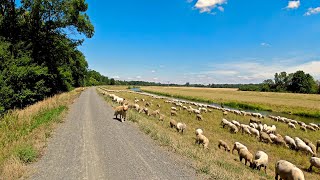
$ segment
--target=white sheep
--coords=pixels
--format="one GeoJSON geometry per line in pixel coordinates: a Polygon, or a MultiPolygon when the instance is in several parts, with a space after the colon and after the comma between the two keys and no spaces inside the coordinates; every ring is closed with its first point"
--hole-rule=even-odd
{"type": "Polygon", "coordinates": [[[199,128],[197,129],[196,129],[195,133],[196,135],[203,134],[203,130],[199,128]]]}
{"type": "Polygon", "coordinates": [[[260,137],[260,133],[257,129],[253,128],[248,129],[250,130],[250,132],[258,138],[260,137]]]}
{"type": "Polygon", "coordinates": [[[296,129],[296,127],[293,123],[289,122],[288,125],[289,129],[290,128],[296,129]]]}
{"type": "Polygon", "coordinates": [[[202,144],[204,148],[204,149],[208,149],[208,146],[209,142],[208,138],[201,134],[200,134],[196,136],[196,144],[202,144]]]}
{"type": "Polygon", "coordinates": [[[275,179],[278,180],[278,176],[280,176],[280,179],[293,180],[305,180],[303,172],[301,170],[291,163],[287,161],[283,160],[280,160],[276,163],[275,168],[275,179]]]}
{"type": "Polygon", "coordinates": [[[182,134],[186,128],[186,124],[184,123],[178,122],[176,126],[177,131],[180,132],[180,130],[182,134]]]}
{"type": "Polygon", "coordinates": [[[297,149],[297,146],[294,139],[289,136],[285,136],[284,141],[285,139],[285,141],[289,146],[290,148],[294,150],[297,149]]]}
{"type": "Polygon", "coordinates": [[[309,173],[310,171],[311,173],[312,169],[313,166],[317,168],[320,168],[320,158],[316,157],[311,157],[310,160],[310,164],[311,164],[309,168],[308,169],[309,173]]]}
{"type": "Polygon", "coordinates": [[[233,155],[233,151],[236,150],[237,150],[238,154],[240,150],[240,149],[245,148],[243,149],[247,149],[247,147],[239,142],[235,142],[232,150],[232,153],[233,155]]]}
{"type": "Polygon", "coordinates": [[[265,172],[266,174],[266,170],[268,163],[268,156],[265,152],[261,151],[258,151],[255,155],[255,160],[253,162],[253,169],[257,168],[260,172],[261,167],[264,167],[265,168],[265,172]]]}
{"type": "Polygon", "coordinates": [[[312,153],[310,154],[314,155],[314,153],[310,147],[303,142],[300,138],[296,137],[295,138],[295,142],[297,146],[298,150],[303,151],[307,153],[312,153]]]}

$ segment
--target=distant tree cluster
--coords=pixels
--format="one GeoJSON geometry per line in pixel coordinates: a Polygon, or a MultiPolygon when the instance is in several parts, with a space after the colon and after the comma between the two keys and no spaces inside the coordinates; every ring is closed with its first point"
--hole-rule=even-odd
{"type": "MultiPolygon", "coordinates": [[[[92,37],[94,33],[94,28],[89,19],[86,13],[88,6],[85,0],[23,0],[19,1],[19,7],[16,3],[16,0],[0,0],[0,114],[5,111],[12,108],[21,108],[31,104],[44,98],[60,92],[67,91],[75,87],[83,86],[87,84],[94,84],[95,82],[91,71],[87,71],[88,64],[83,54],[76,48],[84,41],[81,39],[71,39],[70,34],[77,33],[83,35],[88,38],[92,37]]],[[[99,78],[95,79],[99,82],[104,82],[108,80],[99,78]]]]}
{"type": "Polygon", "coordinates": [[[303,71],[296,71],[298,72],[287,74],[286,72],[276,73],[274,77],[274,80],[270,79],[264,80],[262,84],[257,84],[241,85],[239,89],[245,91],[255,91],[274,92],[284,92],[303,93],[307,93],[311,94],[320,93],[320,85],[319,81],[315,81],[315,80],[311,75],[307,73],[307,74],[303,71]]]}

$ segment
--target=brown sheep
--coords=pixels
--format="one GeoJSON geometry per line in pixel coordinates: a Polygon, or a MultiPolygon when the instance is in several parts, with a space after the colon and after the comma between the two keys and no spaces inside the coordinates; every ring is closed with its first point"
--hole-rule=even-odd
{"type": "Polygon", "coordinates": [[[117,119],[118,117],[116,116],[120,115],[120,119],[122,123],[122,119],[123,117],[125,121],[126,119],[126,111],[128,110],[128,106],[124,105],[125,106],[119,106],[115,108],[114,117],[115,115],[117,119]]]}
{"type": "Polygon", "coordinates": [[[196,117],[196,119],[200,121],[201,120],[203,120],[203,117],[199,114],[197,114],[196,117]]]}
{"type": "Polygon", "coordinates": [[[172,128],[176,128],[177,123],[174,119],[170,119],[170,127],[172,128]]]}
{"type": "Polygon", "coordinates": [[[153,111],[150,115],[150,116],[154,116],[155,117],[160,114],[160,109],[153,111]]]}
{"type": "Polygon", "coordinates": [[[222,140],[219,140],[219,145],[218,143],[219,150],[221,146],[224,147],[225,151],[226,151],[230,152],[231,150],[227,143],[222,140]]]}
{"type": "Polygon", "coordinates": [[[208,146],[209,142],[208,138],[201,134],[200,134],[196,136],[196,144],[202,144],[204,148],[204,149],[208,149],[208,146]]]}
{"type": "Polygon", "coordinates": [[[267,133],[263,132],[261,132],[260,135],[260,141],[263,142],[268,143],[272,143],[272,140],[271,140],[269,135],[267,133]]]}
{"type": "Polygon", "coordinates": [[[247,149],[243,148],[241,150],[240,148],[239,154],[239,158],[241,163],[243,158],[245,159],[245,165],[246,165],[248,161],[250,163],[250,167],[253,167],[253,157],[252,153],[250,153],[247,149]]]}
{"type": "Polygon", "coordinates": [[[172,115],[170,116],[177,116],[177,112],[172,110],[170,114],[172,115]]]}

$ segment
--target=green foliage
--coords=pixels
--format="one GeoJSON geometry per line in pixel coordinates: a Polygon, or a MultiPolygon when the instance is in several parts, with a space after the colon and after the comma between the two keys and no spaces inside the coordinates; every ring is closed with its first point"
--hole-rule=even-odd
{"type": "Polygon", "coordinates": [[[16,154],[19,159],[23,162],[26,163],[30,163],[34,161],[36,160],[34,159],[36,159],[38,155],[37,156],[37,151],[30,145],[25,145],[20,147],[16,150],[16,154]]]}
{"type": "Polygon", "coordinates": [[[320,93],[320,86],[314,79],[310,74],[306,74],[302,71],[297,71],[297,72],[289,74],[285,72],[277,73],[275,75],[274,81],[271,79],[264,80],[262,84],[258,84],[242,85],[239,88],[239,90],[246,91],[254,91],[275,92],[287,92],[302,93],[306,93],[311,94],[320,93]]]}
{"type": "MultiPolygon", "coordinates": [[[[85,0],[22,0],[20,6],[15,5],[15,0],[0,0],[1,4],[0,9],[0,99],[0,114],[12,108],[21,108],[52,95],[65,91],[69,91],[75,87],[84,86],[87,84],[95,84],[96,82],[90,78],[86,78],[88,65],[83,54],[77,48],[83,41],[83,39],[72,39],[71,35],[76,34],[83,35],[88,38],[92,37],[94,33],[94,28],[89,19],[86,13],[88,6],[85,0]]],[[[101,79],[96,79],[100,85],[101,79]]]]}

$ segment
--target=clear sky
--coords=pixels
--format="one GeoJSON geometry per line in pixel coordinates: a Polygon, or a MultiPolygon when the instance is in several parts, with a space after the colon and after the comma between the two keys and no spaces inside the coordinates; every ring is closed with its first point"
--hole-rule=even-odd
{"type": "Polygon", "coordinates": [[[118,79],[127,80],[142,80],[159,82],[186,83],[257,83],[269,78],[273,78],[274,73],[283,71],[292,72],[303,70],[313,75],[316,79],[320,79],[320,0],[302,0],[298,1],[280,0],[98,0],[87,0],[89,7],[88,14],[95,28],[95,36],[91,39],[86,39],[80,50],[84,52],[90,68],[98,71],[104,75],[118,79]]]}

